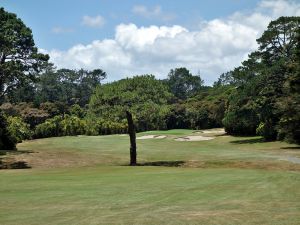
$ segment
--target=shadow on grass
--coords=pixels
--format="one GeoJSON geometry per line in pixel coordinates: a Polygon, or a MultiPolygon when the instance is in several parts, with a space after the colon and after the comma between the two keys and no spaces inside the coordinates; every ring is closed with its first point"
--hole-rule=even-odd
{"type": "Polygon", "coordinates": [[[281,149],[290,150],[300,150],[300,146],[296,146],[292,147],[281,147],[281,149]]]}
{"type": "Polygon", "coordinates": [[[0,160],[0,169],[27,169],[31,168],[28,164],[27,162],[23,161],[10,161],[0,160]]]}
{"type": "Polygon", "coordinates": [[[153,161],[155,162],[150,162],[138,163],[137,166],[153,166],[170,167],[179,167],[183,165],[184,163],[185,165],[185,161],[153,161]]]}
{"type": "Polygon", "coordinates": [[[33,153],[33,151],[25,150],[20,151],[14,150],[1,150],[0,153],[1,158],[0,159],[0,169],[26,169],[31,168],[26,161],[18,161],[12,156],[17,155],[24,154],[33,153]]]}
{"type": "Polygon", "coordinates": [[[230,141],[230,143],[237,144],[251,144],[260,143],[267,142],[262,138],[253,138],[249,139],[239,140],[234,141],[230,141]]]}

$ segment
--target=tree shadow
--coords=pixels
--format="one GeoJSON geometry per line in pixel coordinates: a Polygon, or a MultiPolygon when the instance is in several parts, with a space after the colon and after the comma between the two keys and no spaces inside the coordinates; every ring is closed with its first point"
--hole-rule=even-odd
{"type": "Polygon", "coordinates": [[[185,161],[155,161],[153,162],[148,162],[138,163],[137,166],[153,166],[170,167],[179,167],[185,164],[185,161]]]}
{"type": "Polygon", "coordinates": [[[240,140],[230,141],[230,143],[237,144],[251,144],[260,143],[267,142],[262,138],[250,138],[252,139],[248,139],[240,140]]]}
{"type": "Polygon", "coordinates": [[[4,161],[0,160],[0,169],[27,169],[31,168],[28,164],[27,162],[23,161],[4,161]]]}
{"type": "Polygon", "coordinates": [[[225,133],[221,134],[217,134],[213,136],[219,137],[224,136],[231,136],[229,134],[225,133]]]}
{"type": "Polygon", "coordinates": [[[15,150],[1,150],[0,153],[0,169],[26,169],[31,168],[27,162],[22,160],[18,161],[12,156],[16,155],[33,153],[36,153],[30,150],[19,150],[21,151],[15,150]]]}
{"type": "Polygon", "coordinates": [[[33,153],[38,153],[38,152],[30,150],[0,150],[0,155],[5,155],[9,154],[14,155],[26,154],[33,153]]]}
{"type": "Polygon", "coordinates": [[[282,147],[279,149],[292,150],[300,150],[300,146],[296,146],[292,147],[282,147]]]}

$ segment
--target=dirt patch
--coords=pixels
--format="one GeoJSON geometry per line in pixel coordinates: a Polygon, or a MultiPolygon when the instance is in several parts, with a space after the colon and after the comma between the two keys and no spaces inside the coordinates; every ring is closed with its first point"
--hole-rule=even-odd
{"type": "Polygon", "coordinates": [[[176,141],[202,141],[211,140],[215,138],[216,137],[208,137],[197,135],[199,136],[190,136],[182,137],[174,139],[176,141]]]}
{"type": "Polygon", "coordinates": [[[140,140],[151,139],[163,139],[167,137],[168,136],[162,135],[146,135],[144,136],[143,136],[136,138],[140,140]]]}

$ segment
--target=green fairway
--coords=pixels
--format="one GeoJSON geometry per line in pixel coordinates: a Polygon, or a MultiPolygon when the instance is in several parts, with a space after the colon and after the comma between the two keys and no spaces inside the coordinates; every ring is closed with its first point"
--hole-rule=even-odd
{"type": "Polygon", "coordinates": [[[173,130],[171,131],[156,131],[141,133],[137,136],[153,134],[166,135],[166,139],[156,139],[138,140],[138,160],[141,166],[129,167],[129,140],[127,136],[116,135],[106,136],[85,136],[52,138],[27,141],[17,146],[21,154],[5,156],[25,161],[33,168],[18,170],[0,170],[0,224],[13,225],[53,224],[57,225],[122,224],[247,224],[294,225],[299,224],[300,218],[300,157],[299,146],[291,145],[281,142],[263,142],[257,137],[234,137],[210,133],[203,135],[216,137],[212,141],[178,142],[173,138],[197,134],[190,130],[173,130]]]}

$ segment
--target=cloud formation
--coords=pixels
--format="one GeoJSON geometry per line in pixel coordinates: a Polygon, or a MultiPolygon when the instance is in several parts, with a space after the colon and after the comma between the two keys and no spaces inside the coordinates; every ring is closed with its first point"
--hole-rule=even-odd
{"type": "Polygon", "coordinates": [[[147,6],[143,5],[135,5],[134,7],[133,5],[132,12],[135,14],[148,19],[159,19],[165,22],[167,22],[172,20],[176,17],[175,14],[164,12],[162,11],[162,7],[158,5],[152,8],[148,8],[147,6]]]}
{"type": "Polygon", "coordinates": [[[171,26],[160,26],[138,27],[134,24],[121,24],[116,27],[114,39],[96,40],[87,45],[78,44],[66,51],[54,50],[49,51],[52,60],[58,67],[75,68],[85,68],[90,69],[101,68],[108,73],[108,80],[115,80],[129,76],[141,74],[153,74],[160,78],[165,78],[171,68],[182,67],[187,67],[191,72],[196,73],[200,70],[202,76],[207,84],[212,84],[221,73],[232,69],[240,64],[242,60],[246,59],[249,53],[257,49],[256,39],[260,36],[272,19],[276,19],[280,16],[287,16],[300,15],[300,3],[280,0],[264,0],[250,13],[237,12],[224,19],[216,19],[208,21],[199,21],[199,29],[195,30],[189,30],[182,26],[177,25],[171,26]]]}
{"type": "Polygon", "coordinates": [[[56,26],[58,27],[53,27],[51,31],[53,32],[51,33],[59,34],[70,33],[74,32],[74,29],[72,28],[67,28],[56,26]]]}
{"type": "Polygon", "coordinates": [[[98,15],[94,17],[89,16],[85,15],[87,16],[83,16],[81,24],[85,26],[94,28],[98,28],[102,27],[105,23],[105,19],[100,15],[98,15]]]}

